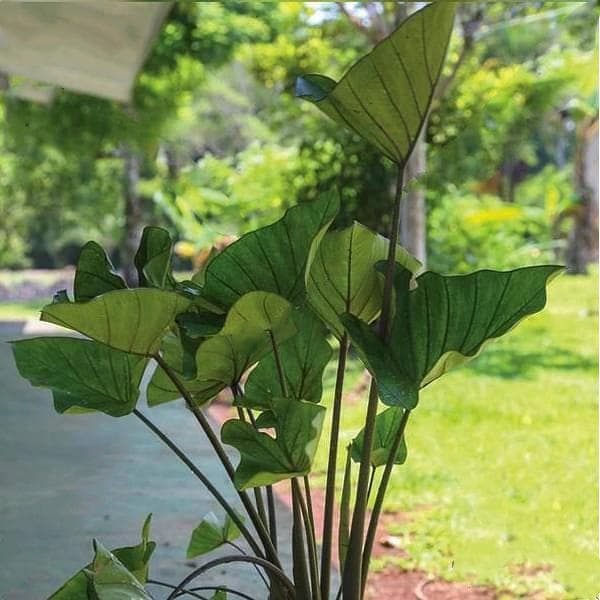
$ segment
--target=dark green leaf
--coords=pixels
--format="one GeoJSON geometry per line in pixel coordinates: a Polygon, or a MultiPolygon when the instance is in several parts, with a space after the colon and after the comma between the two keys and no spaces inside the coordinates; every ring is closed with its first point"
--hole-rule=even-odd
{"type": "MultiPolygon", "coordinates": [[[[417,404],[418,390],[450,369],[476,356],[487,341],[505,334],[525,317],[541,310],[546,304],[546,286],[563,268],[556,266],[535,266],[504,272],[484,270],[467,275],[443,276],[429,271],[416,279],[417,288],[409,292],[409,285],[412,273],[398,266],[394,276],[396,304],[390,342],[387,347],[369,326],[352,315],[344,315],[341,320],[347,328],[354,345],[377,381],[382,402],[389,405],[400,405],[412,410],[417,404]]],[[[382,270],[386,267],[381,262],[378,267],[382,270]]]]}
{"type": "Polygon", "coordinates": [[[193,558],[210,552],[229,542],[233,541],[240,536],[240,531],[232,520],[230,516],[226,515],[222,524],[212,512],[205,516],[201,523],[196,527],[192,533],[186,554],[187,558],[193,558]]]}
{"type": "Polygon", "coordinates": [[[240,453],[241,459],[235,473],[235,483],[238,490],[272,484],[282,480],[305,475],[309,473],[321,432],[325,410],[322,406],[290,399],[279,398],[273,400],[273,411],[276,417],[276,438],[258,431],[249,423],[236,419],[228,421],[222,426],[221,437],[223,442],[236,448],[240,453]]]}
{"type": "Polygon", "coordinates": [[[84,302],[107,292],[127,288],[124,280],[114,272],[114,267],[101,246],[93,241],[89,241],[83,247],[78,258],[74,282],[74,296],[76,302],[84,302]]]}
{"type": "MultiPolygon", "coordinates": [[[[380,312],[383,287],[383,281],[374,268],[377,262],[386,258],[390,241],[358,223],[343,230],[327,232],[320,244],[310,270],[307,285],[308,298],[311,305],[320,317],[337,337],[341,339],[344,329],[338,317],[344,313],[350,313],[367,322],[371,322],[380,312]]],[[[399,245],[396,252],[397,262],[411,271],[416,272],[421,266],[418,260],[413,257],[399,245]]]]}
{"type": "Polygon", "coordinates": [[[175,282],[171,270],[171,259],[173,242],[168,231],[159,227],[150,226],[144,228],[140,245],[134,259],[134,263],[138,273],[139,285],[143,287],[155,287],[163,289],[173,289],[175,282]]]}
{"type": "Polygon", "coordinates": [[[188,308],[190,301],[175,293],[156,289],[134,289],[109,292],[84,303],[64,303],[47,305],[42,311],[41,320],[53,323],[81,333],[95,340],[108,345],[116,349],[135,354],[150,355],[158,350],[162,338],[173,324],[176,316],[188,308]]]}
{"type": "Polygon", "coordinates": [[[54,392],[55,406],[58,412],[64,412],[75,407],[100,411],[116,417],[128,414],[134,409],[139,395],[139,386],[147,361],[144,357],[128,354],[90,340],[62,337],[40,337],[13,342],[13,352],[20,375],[29,380],[33,386],[50,388],[54,392]]]}
{"type": "Polygon", "coordinates": [[[418,137],[431,104],[434,90],[441,72],[453,25],[455,7],[453,3],[438,1],[411,15],[398,29],[376,46],[373,51],[354,64],[339,82],[321,75],[307,75],[298,79],[295,94],[314,103],[332,119],[368,140],[390,159],[402,165],[406,162],[418,137]]]}
{"type": "MultiPolygon", "coordinates": [[[[284,369],[288,392],[291,397],[319,403],[322,395],[322,380],[323,372],[331,357],[332,351],[326,339],[326,329],[308,308],[293,311],[293,319],[297,333],[281,345],[278,350],[284,369]]],[[[281,397],[282,391],[274,353],[271,352],[261,360],[259,364],[251,373],[248,379],[242,403],[246,407],[265,409],[271,408],[272,397],[281,397]]]]}
{"type": "Polygon", "coordinates": [[[258,290],[276,293],[298,305],[305,296],[305,276],[319,241],[337,213],[339,202],[336,193],[327,193],[314,202],[300,204],[289,209],[281,219],[275,223],[247,234],[221,252],[211,261],[206,270],[203,297],[218,306],[229,307],[247,292],[258,290]]]}
{"type": "MultiPolygon", "coordinates": [[[[392,445],[399,429],[403,414],[405,409],[395,406],[386,409],[377,415],[375,423],[375,428],[371,458],[371,465],[375,468],[386,464],[390,455],[392,445]]],[[[364,428],[355,438],[352,442],[351,447],[351,454],[354,461],[360,463],[362,456],[364,440],[364,428]]],[[[394,464],[402,464],[406,461],[407,455],[407,447],[403,436],[394,460],[394,464]]]]}

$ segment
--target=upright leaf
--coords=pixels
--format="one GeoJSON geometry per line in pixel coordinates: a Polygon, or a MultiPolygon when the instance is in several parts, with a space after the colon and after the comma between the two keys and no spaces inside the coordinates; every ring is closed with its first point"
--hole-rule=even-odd
{"type": "MultiPolygon", "coordinates": [[[[392,406],[379,413],[376,418],[373,445],[371,455],[371,465],[376,468],[380,466],[384,466],[387,462],[391,452],[392,446],[398,433],[404,411],[403,407],[392,406]]],[[[361,463],[364,441],[364,429],[359,432],[352,442],[351,447],[351,455],[353,460],[358,463],[361,463]]],[[[407,455],[407,447],[403,436],[394,460],[394,464],[402,464],[406,461],[407,455]]]]}
{"type": "Polygon", "coordinates": [[[125,352],[147,356],[155,353],[158,349],[162,338],[174,322],[176,316],[190,305],[190,301],[175,293],[156,289],[133,289],[109,292],[84,303],[70,303],[50,304],[43,308],[41,319],[79,332],[95,340],[125,352]]]}
{"type": "Polygon", "coordinates": [[[206,554],[216,549],[229,542],[232,542],[240,536],[240,531],[229,515],[226,515],[222,524],[212,512],[205,516],[201,522],[193,531],[191,537],[186,554],[187,558],[192,558],[206,554]]]}
{"type": "MultiPolygon", "coordinates": [[[[327,232],[319,246],[310,269],[307,285],[309,303],[336,336],[341,339],[344,329],[338,317],[344,313],[352,313],[363,321],[370,322],[377,317],[381,308],[383,282],[374,268],[377,262],[388,257],[389,240],[358,223],[355,223],[346,229],[327,232]]],[[[415,273],[421,266],[418,260],[413,257],[399,245],[396,251],[396,262],[415,273]]]]}
{"type": "MultiPolygon", "coordinates": [[[[526,316],[542,310],[546,302],[546,284],[563,269],[558,266],[533,266],[506,272],[483,270],[468,275],[444,276],[429,272],[418,277],[416,290],[408,291],[412,273],[398,266],[394,276],[396,306],[389,345],[385,345],[369,326],[352,315],[343,315],[342,320],[367,366],[377,381],[382,401],[389,405],[400,405],[408,409],[415,408],[418,398],[418,390],[450,369],[476,356],[487,341],[505,334],[526,316]]],[[[384,263],[379,263],[380,270],[384,269],[384,263]]]]}
{"type": "Polygon", "coordinates": [[[335,121],[366,139],[393,161],[400,164],[405,164],[418,138],[432,101],[434,91],[441,72],[453,25],[455,7],[453,3],[439,1],[430,4],[412,15],[401,24],[398,29],[352,66],[339,82],[322,75],[308,75],[298,78],[296,86],[296,96],[309,100],[335,121]]]}
{"type": "Polygon", "coordinates": [[[89,241],[83,247],[78,258],[74,282],[74,296],[76,302],[83,302],[110,291],[127,288],[124,280],[116,273],[110,260],[101,246],[93,241],[89,241]]]}
{"type": "Polygon", "coordinates": [[[337,195],[332,192],[323,195],[316,201],[300,204],[289,209],[281,219],[275,223],[247,234],[218,254],[206,268],[203,296],[208,301],[225,308],[232,305],[247,292],[259,290],[275,293],[298,305],[305,296],[305,277],[307,269],[319,241],[337,213],[339,206],[337,195]]]}
{"type": "Polygon", "coordinates": [[[134,259],[134,263],[138,273],[139,285],[143,287],[155,287],[163,289],[173,289],[175,282],[171,270],[171,259],[173,242],[168,231],[159,227],[149,226],[144,228],[139,247],[134,259]]]}
{"type": "MultiPolygon", "coordinates": [[[[278,351],[281,360],[285,367],[285,376],[288,392],[291,397],[319,403],[322,396],[322,380],[323,372],[331,357],[332,350],[326,338],[326,331],[323,325],[308,308],[293,311],[292,316],[297,333],[279,346],[278,351]]],[[[242,403],[250,408],[271,409],[273,397],[281,397],[282,391],[274,352],[269,352],[251,373],[248,379],[242,403]]]]}
{"type": "Polygon", "coordinates": [[[131,573],[137,580],[144,584],[147,581],[149,572],[149,563],[152,555],[156,547],[156,542],[149,540],[151,521],[152,516],[150,513],[143,524],[140,543],[134,546],[124,547],[118,548],[112,551],[115,556],[131,573]]]}
{"type": "Polygon", "coordinates": [[[147,361],[145,357],[129,354],[89,340],[63,337],[41,337],[12,342],[15,359],[20,375],[30,381],[33,386],[49,388],[54,392],[55,406],[58,412],[65,412],[75,407],[100,411],[112,416],[117,417],[129,414],[135,407],[139,394],[139,386],[147,361]]]}
{"type": "Polygon", "coordinates": [[[309,473],[316,450],[322,427],[325,409],[321,406],[291,399],[280,398],[273,401],[273,412],[275,416],[276,437],[257,431],[250,423],[235,419],[227,421],[222,427],[221,436],[223,442],[236,448],[240,454],[240,462],[236,470],[234,480],[237,488],[241,490],[259,486],[270,485],[282,480],[305,475],[309,473]]]}

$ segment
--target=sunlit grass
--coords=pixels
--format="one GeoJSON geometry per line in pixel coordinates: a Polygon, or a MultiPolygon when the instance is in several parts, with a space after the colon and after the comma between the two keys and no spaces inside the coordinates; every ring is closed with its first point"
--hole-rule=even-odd
{"type": "MultiPolygon", "coordinates": [[[[538,589],[544,598],[592,599],[600,590],[600,565],[597,547],[597,297],[598,273],[588,277],[562,277],[551,285],[547,309],[492,345],[475,361],[425,388],[407,429],[408,463],[395,471],[385,509],[408,513],[408,522],[396,520],[388,532],[400,537],[408,558],[391,558],[375,562],[379,568],[388,561],[409,568],[417,567],[443,577],[494,584],[513,595],[538,589]]],[[[344,445],[361,426],[366,400],[344,408],[344,445]]],[[[321,472],[326,462],[327,444],[322,442],[318,460],[321,472]]],[[[329,391],[334,384],[331,370],[327,379],[329,391]]],[[[347,389],[356,378],[358,367],[357,363],[347,389]]]]}
{"type": "Polygon", "coordinates": [[[39,316],[41,307],[46,303],[44,301],[36,300],[31,301],[13,302],[0,302],[0,321],[16,321],[32,319],[37,319],[39,316]]]}

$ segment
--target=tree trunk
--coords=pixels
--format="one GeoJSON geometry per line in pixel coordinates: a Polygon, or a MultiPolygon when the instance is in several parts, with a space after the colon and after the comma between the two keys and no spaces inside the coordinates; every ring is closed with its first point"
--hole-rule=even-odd
{"type": "Polygon", "coordinates": [[[125,280],[129,286],[138,286],[137,272],[134,265],[134,258],[141,238],[142,228],[142,203],[137,190],[140,173],[140,157],[130,148],[125,148],[123,153],[124,159],[124,182],[125,220],[124,237],[121,254],[122,269],[125,280]]]}

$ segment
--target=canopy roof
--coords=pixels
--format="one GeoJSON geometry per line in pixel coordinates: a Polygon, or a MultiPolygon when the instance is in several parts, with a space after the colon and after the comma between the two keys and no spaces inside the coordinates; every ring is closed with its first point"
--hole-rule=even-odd
{"type": "Polygon", "coordinates": [[[123,2],[111,0],[102,0],[78,2],[17,2],[0,0],[0,71],[10,76],[13,94],[42,102],[49,97],[49,88],[36,82],[40,82],[78,92],[125,102],[129,101],[136,76],[144,61],[170,7],[171,2],[123,2]]]}

